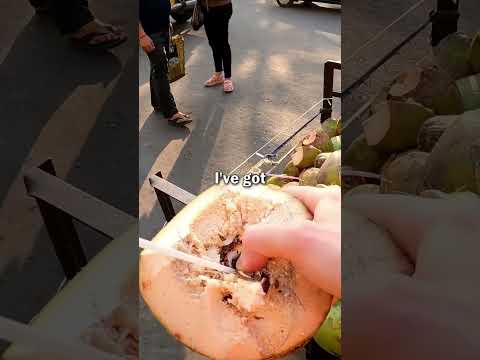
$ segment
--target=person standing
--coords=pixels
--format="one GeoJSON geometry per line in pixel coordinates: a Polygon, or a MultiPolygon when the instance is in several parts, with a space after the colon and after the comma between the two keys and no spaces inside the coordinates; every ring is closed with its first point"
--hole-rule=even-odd
{"type": "Polygon", "coordinates": [[[233,8],[231,0],[200,0],[202,11],[204,15],[204,25],[207,36],[213,55],[215,67],[215,72],[205,83],[206,88],[224,84],[223,85],[224,90],[227,94],[233,92],[234,88],[232,80],[232,55],[229,40],[229,23],[233,12],[233,8]]]}
{"type": "Polygon", "coordinates": [[[172,94],[168,77],[168,61],[166,55],[166,49],[168,49],[170,38],[170,21],[171,5],[170,0],[140,0],[139,5],[139,15],[140,19],[139,28],[139,41],[142,48],[146,53],[150,61],[150,81],[151,103],[154,110],[162,113],[170,125],[181,127],[192,121],[188,115],[178,111],[174,98],[172,94]]]}

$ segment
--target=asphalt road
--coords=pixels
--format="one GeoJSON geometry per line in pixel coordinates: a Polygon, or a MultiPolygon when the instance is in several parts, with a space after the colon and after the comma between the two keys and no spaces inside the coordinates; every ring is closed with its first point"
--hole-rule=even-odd
{"type": "MultiPolygon", "coordinates": [[[[61,36],[50,17],[36,15],[27,1],[4,0],[0,6],[0,173],[0,310],[0,314],[24,322],[30,321],[57,291],[64,278],[63,272],[46,232],[36,203],[27,196],[22,178],[24,171],[49,159],[53,159],[59,177],[110,204],[134,216],[139,212],[136,189],[138,164],[137,111],[137,95],[135,86],[138,77],[137,32],[137,0],[90,1],[91,8],[100,19],[123,27],[129,33],[130,41],[108,53],[89,53],[73,48],[67,38],[61,36]]],[[[77,228],[89,259],[110,241],[77,223],[77,228]]]]}
{"type": "MultiPolygon", "coordinates": [[[[213,61],[206,37],[203,30],[185,35],[187,76],[173,84],[173,93],[181,111],[192,112],[193,122],[188,129],[178,129],[167,125],[165,120],[159,115],[152,113],[148,81],[149,71],[148,61],[144,54],[140,54],[139,100],[140,164],[139,181],[140,187],[140,232],[143,237],[150,238],[163,226],[164,219],[148,180],[148,175],[161,171],[168,180],[196,195],[213,184],[215,171],[229,172],[282,129],[288,127],[296,118],[321,99],[323,88],[323,64],[328,60],[340,60],[341,11],[337,8],[306,7],[301,5],[286,9],[279,8],[273,0],[243,0],[234,2],[234,14],[231,22],[230,39],[233,55],[233,79],[237,88],[233,94],[225,95],[221,88],[205,89],[202,84],[213,72],[213,61]]],[[[204,358],[189,351],[172,339],[151,315],[143,305],[140,312],[142,331],[142,358],[148,360],[163,358],[197,360],[204,358]]],[[[287,359],[305,359],[301,351],[287,359]]],[[[340,81],[337,77],[335,86],[339,89],[340,81]]]]}

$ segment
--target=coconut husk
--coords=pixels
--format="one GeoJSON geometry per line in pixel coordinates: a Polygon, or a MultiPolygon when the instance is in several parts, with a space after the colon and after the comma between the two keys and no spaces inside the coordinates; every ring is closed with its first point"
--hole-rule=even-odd
{"type": "Polygon", "coordinates": [[[327,185],[341,185],[341,151],[337,149],[337,151],[330,153],[330,155],[323,164],[320,169],[320,174],[318,182],[319,183],[327,185]]]}
{"type": "Polygon", "coordinates": [[[313,130],[303,139],[302,144],[304,146],[312,146],[324,152],[332,151],[333,146],[331,142],[330,137],[327,133],[321,129],[317,130],[317,131],[313,130]]]}
{"type": "Polygon", "coordinates": [[[356,170],[370,172],[378,172],[383,163],[384,163],[388,157],[371,147],[367,144],[366,139],[364,135],[360,135],[352,142],[346,151],[343,157],[343,164],[349,166],[356,170]]]}
{"type": "Polygon", "coordinates": [[[472,39],[466,35],[461,33],[455,33],[449,35],[440,42],[434,49],[434,54],[437,65],[446,71],[456,80],[470,75],[472,71],[469,60],[469,55],[472,39]]]}
{"type": "Polygon", "coordinates": [[[472,69],[475,74],[480,73],[480,32],[476,34],[472,40],[468,56],[469,62],[472,69]]]}
{"type": "Polygon", "coordinates": [[[425,165],[429,155],[428,153],[419,151],[410,151],[396,156],[391,160],[388,163],[382,171],[382,178],[380,188],[381,193],[402,193],[417,194],[422,190],[425,174],[425,165]]]}
{"type": "Polygon", "coordinates": [[[329,137],[333,137],[338,135],[337,131],[338,129],[338,120],[337,120],[333,118],[330,118],[328,119],[322,123],[322,125],[321,129],[317,130],[318,131],[326,132],[329,136],[329,137]]]}
{"type": "Polygon", "coordinates": [[[293,165],[297,167],[298,169],[302,170],[306,168],[312,167],[315,161],[315,158],[322,152],[313,146],[309,145],[310,146],[302,146],[298,147],[292,155],[292,161],[293,165]]]}
{"type": "Polygon", "coordinates": [[[448,193],[460,191],[470,191],[476,193],[480,193],[480,110],[465,112],[445,131],[433,149],[429,158],[426,164],[426,172],[425,185],[426,189],[437,189],[448,193]]]}
{"type": "Polygon", "coordinates": [[[294,165],[292,161],[290,161],[286,166],[284,169],[283,173],[286,175],[294,177],[298,177],[300,173],[300,172],[299,168],[294,165]]]}
{"type": "Polygon", "coordinates": [[[423,124],[418,133],[417,139],[418,149],[425,152],[430,152],[438,141],[447,128],[453,124],[459,117],[455,115],[451,115],[449,116],[437,116],[429,119],[423,124]]]}
{"type": "Polygon", "coordinates": [[[363,124],[363,128],[367,144],[373,147],[377,150],[388,154],[402,152],[415,147],[417,142],[417,134],[420,128],[426,120],[434,116],[433,111],[417,103],[412,102],[388,101],[378,106],[377,111],[368,119],[363,124]]]}

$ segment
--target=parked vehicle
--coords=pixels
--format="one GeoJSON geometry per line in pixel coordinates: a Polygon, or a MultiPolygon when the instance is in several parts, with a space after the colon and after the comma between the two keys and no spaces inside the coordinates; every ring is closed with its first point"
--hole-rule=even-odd
{"type": "MultiPolygon", "coordinates": [[[[341,0],[302,0],[304,1],[302,2],[309,3],[314,3],[312,2],[319,3],[332,4],[341,5],[342,1],[341,0]]],[[[276,0],[279,6],[284,7],[288,7],[293,5],[294,3],[302,1],[300,0],[276,0]]]]}

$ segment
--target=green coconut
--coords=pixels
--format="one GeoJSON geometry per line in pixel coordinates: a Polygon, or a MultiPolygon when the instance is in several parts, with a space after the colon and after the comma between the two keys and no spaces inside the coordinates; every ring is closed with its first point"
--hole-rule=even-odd
{"type": "Polygon", "coordinates": [[[428,119],[434,116],[433,111],[415,102],[387,101],[377,106],[377,112],[375,113],[363,123],[363,128],[367,144],[384,153],[393,153],[402,152],[416,146],[417,140],[417,134],[424,122],[428,119]]]}
{"type": "Polygon", "coordinates": [[[428,108],[433,109],[435,113],[440,115],[447,114],[457,114],[461,113],[463,108],[460,95],[455,89],[456,85],[454,79],[446,72],[434,65],[424,65],[426,66],[417,67],[407,72],[401,74],[395,79],[388,92],[388,99],[399,101],[406,101],[410,99],[428,108]],[[450,94],[445,92],[450,86],[452,89],[450,94]]]}
{"type": "Polygon", "coordinates": [[[316,158],[314,163],[314,167],[320,168],[323,164],[328,158],[331,154],[330,152],[326,153],[320,153],[316,158]]]}
{"type": "Polygon", "coordinates": [[[322,128],[316,131],[323,131],[327,133],[330,137],[333,137],[338,135],[337,131],[338,129],[338,120],[337,120],[333,118],[330,118],[328,119],[322,123],[322,128]]]}
{"type": "Polygon", "coordinates": [[[359,171],[372,172],[378,172],[382,165],[386,160],[387,157],[368,145],[366,139],[364,135],[360,135],[352,142],[344,154],[343,159],[343,163],[351,168],[359,171]]]}
{"type": "Polygon", "coordinates": [[[480,73],[480,32],[476,34],[472,40],[469,51],[468,56],[469,62],[471,67],[473,71],[473,73],[477,74],[480,73]]]}
{"type": "Polygon", "coordinates": [[[467,76],[472,73],[469,58],[470,49],[472,40],[467,35],[460,33],[456,33],[446,36],[434,49],[434,54],[437,65],[446,71],[455,79],[459,79],[467,76]]]}
{"type": "Polygon", "coordinates": [[[299,185],[304,186],[315,186],[320,183],[321,175],[322,177],[322,171],[318,168],[316,168],[312,167],[314,168],[309,168],[304,170],[300,175],[300,180],[299,185]]]}
{"type": "Polygon", "coordinates": [[[480,74],[475,74],[477,75],[472,75],[465,78],[460,79],[456,82],[456,86],[460,95],[462,106],[463,111],[468,111],[473,110],[480,109],[480,74]]]}
{"type": "Polygon", "coordinates": [[[346,192],[344,196],[346,197],[353,196],[359,194],[378,193],[376,194],[380,193],[380,186],[376,184],[363,184],[355,187],[346,192]]]}
{"type": "Polygon", "coordinates": [[[304,146],[312,146],[324,152],[332,151],[333,145],[331,142],[330,136],[326,132],[321,129],[317,130],[317,131],[313,130],[309,132],[307,136],[303,139],[302,144],[304,146]]]}
{"type": "Polygon", "coordinates": [[[331,142],[333,147],[332,151],[342,150],[341,149],[341,136],[336,136],[331,138],[331,142]]]}
{"type": "Polygon", "coordinates": [[[460,191],[470,191],[476,193],[480,193],[480,110],[476,110],[467,112],[460,116],[443,134],[433,149],[426,164],[425,189],[436,189],[448,193],[460,191]]]}
{"type": "Polygon", "coordinates": [[[430,152],[438,141],[447,128],[453,124],[459,117],[456,115],[451,115],[447,116],[437,116],[429,119],[423,124],[418,133],[417,139],[418,149],[425,152],[430,152]]]}
{"type": "Polygon", "coordinates": [[[386,164],[382,172],[382,176],[380,190],[383,193],[402,193],[417,194],[422,190],[425,174],[425,165],[429,155],[427,152],[415,151],[411,151],[397,155],[386,164]]]}
{"type": "Polygon", "coordinates": [[[313,166],[316,158],[321,152],[321,151],[313,146],[302,146],[298,147],[292,155],[292,162],[294,166],[301,170],[308,168],[313,166]]]}
{"type": "Polygon", "coordinates": [[[341,301],[339,300],[332,306],[327,316],[322,325],[317,332],[314,337],[314,338],[318,345],[328,352],[340,358],[342,352],[341,351],[341,301]]]}
{"type": "Polygon", "coordinates": [[[320,168],[320,175],[318,183],[329,185],[341,185],[341,150],[336,151],[332,152],[322,165],[320,168]]]}
{"type": "Polygon", "coordinates": [[[288,180],[275,176],[273,176],[268,179],[266,184],[275,186],[282,187],[289,182],[288,181],[288,180]]]}
{"type": "Polygon", "coordinates": [[[300,172],[299,168],[294,165],[292,161],[290,161],[285,167],[283,173],[286,175],[294,177],[298,177],[300,173],[300,172]]]}

